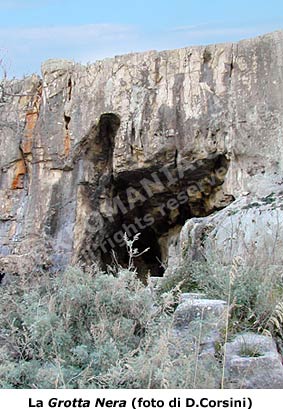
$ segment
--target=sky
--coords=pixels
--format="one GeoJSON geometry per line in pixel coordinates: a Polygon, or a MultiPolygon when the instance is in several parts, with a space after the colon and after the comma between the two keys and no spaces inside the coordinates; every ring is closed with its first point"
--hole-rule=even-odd
{"type": "Polygon", "coordinates": [[[62,58],[84,63],[92,62],[107,57],[133,52],[179,48],[194,45],[202,45],[214,43],[235,41],[256,36],[283,28],[283,0],[145,0],[141,1],[127,0],[21,0],[0,0],[0,65],[6,69],[8,76],[20,78],[33,72],[40,73],[41,63],[50,58],[62,58]]]}

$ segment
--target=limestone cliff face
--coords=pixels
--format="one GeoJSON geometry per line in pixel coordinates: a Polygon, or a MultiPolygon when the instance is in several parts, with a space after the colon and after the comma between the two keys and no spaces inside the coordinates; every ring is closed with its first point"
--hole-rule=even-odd
{"type": "MultiPolygon", "coordinates": [[[[275,33],[233,44],[222,44],[203,47],[190,47],[178,50],[124,55],[85,66],[61,60],[50,60],[42,65],[42,78],[32,76],[23,80],[6,83],[0,101],[0,212],[0,251],[4,271],[7,263],[36,265],[36,268],[61,267],[81,259],[89,263],[97,257],[107,263],[121,236],[116,234],[114,246],[112,237],[121,230],[127,231],[132,224],[141,234],[141,243],[152,248],[142,262],[157,275],[161,272],[153,260],[156,256],[163,260],[167,257],[168,241],[172,235],[177,233],[189,218],[209,215],[249,191],[251,195],[272,193],[282,185],[283,149],[282,131],[283,93],[283,32],[275,33]],[[169,204],[170,199],[177,201],[174,206],[169,204]]],[[[124,251],[118,244],[119,261],[126,262],[124,251]]]]}

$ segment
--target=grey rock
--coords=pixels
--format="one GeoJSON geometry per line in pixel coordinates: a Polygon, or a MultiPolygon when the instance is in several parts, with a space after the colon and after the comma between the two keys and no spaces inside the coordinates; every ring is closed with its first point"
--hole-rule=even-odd
{"type": "Polygon", "coordinates": [[[225,301],[219,300],[211,300],[200,298],[203,295],[195,294],[186,294],[185,298],[183,298],[174,313],[174,316],[172,332],[173,337],[177,346],[178,353],[182,353],[182,351],[198,350],[198,353],[204,355],[209,354],[214,356],[215,350],[215,344],[220,341],[220,331],[225,325],[225,320],[227,313],[227,305],[225,301]]]}
{"type": "MultiPolygon", "coordinates": [[[[0,245],[2,257],[25,254],[23,242],[30,242],[30,250],[37,252],[36,240],[45,240],[53,268],[64,268],[67,264],[80,262],[90,264],[100,259],[105,264],[111,262],[111,244],[106,239],[119,232],[122,224],[132,225],[137,216],[149,214],[154,218],[154,225],[144,233],[143,244],[158,248],[163,263],[168,259],[168,248],[186,219],[193,217],[205,217],[223,208],[247,192],[253,195],[267,195],[281,186],[282,148],[280,137],[282,133],[283,87],[281,71],[283,32],[278,32],[233,44],[221,44],[202,47],[189,47],[177,50],[124,55],[85,66],[64,60],[51,60],[42,65],[42,79],[37,76],[5,82],[5,91],[0,104],[0,245]],[[129,212],[130,203],[126,202],[128,209],[113,218],[113,205],[116,193],[125,200],[127,186],[146,194],[139,184],[143,178],[151,178],[153,172],[158,172],[165,164],[178,183],[153,183],[152,195],[142,204],[129,212]],[[162,215],[161,206],[181,193],[187,196],[187,202],[177,207],[170,205],[162,215]]],[[[154,262],[143,260],[144,276],[150,271],[155,275],[161,275],[153,253],[154,262]]],[[[126,258],[121,249],[117,246],[119,262],[126,258]]],[[[35,254],[30,260],[39,260],[35,254]]],[[[250,229],[252,241],[254,231],[250,229]]],[[[163,172],[163,182],[167,179],[163,172]]]]}
{"type": "Polygon", "coordinates": [[[265,389],[283,389],[283,371],[282,360],[277,350],[276,345],[273,339],[266,336],[250,333],[236,335],[234,341],[226,344],[226,388],[265,389]]]}
{"type": "Polygon", "coordinates": [[[63,73],[69,71],[73,69],[75,64],[74,62],[62,59],[49,59],[42,64],[41,69],[43,76],[44,76],[56,73],[63,73]]]}
{"type": "Polygon", "coordinates": [[[246,264],[253,265],[264,265],[267,263],[281,265],[283,261],[282,251],[283,245],[283,233],[280,227],[283,222],[283,192],[280,188],[266,196],[258,195],[251,195],[239,198],[229,206],[213,215],[202,218],[192,218],[186,222],[180,234],[177,249],[179,256],[179,262],[184,257],[189,257],[194,260],[199,260],[208,259],[212,257],[224,264],[231,264],[235,257],[239,257],[244,260],[246,264]]]}
{"type": "Polygon", "coordinates": [[[180,296],[180,304],[185,302],[188,301],[192,301],[196,299],[201,299],[205,298],[205,294],[199,293],[182,293],[180,296]]]}
{"type": "Polygon", "coordinates": [[[198,294],[197,297],[190,296],[180,303],[177,308],[174,314],[174,323],[175,327],[188,328],[191,322],[195,320],[205,320],[214,321],[216,325],[221,325],[225,319],[226,305],[226,301],[218,300],[200,299],[198,294]]]}

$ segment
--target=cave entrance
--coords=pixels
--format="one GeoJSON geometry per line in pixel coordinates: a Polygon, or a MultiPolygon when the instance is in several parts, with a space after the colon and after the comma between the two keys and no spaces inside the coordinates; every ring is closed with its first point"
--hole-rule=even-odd
{"type": "Polygon", "coordinates": [[[163,276],[164,272],[164,266],[162,262],[162,257],[160,244],[158,241],[158,237],[155,232],[150,226],[145,229],[141,231],[136,247],[139,252],[143,254],[135,260],[135,264],[140,273],[144,275],[159,276],[163,276]],[[147,251],[144,250],[148,249],[147,251]],[[145,251],[144,253],[141,252],[145,251]]]}
{"type": "MultiPolygon", "coordinates": [[[[160,244],[158,240],[158,236],[152,227],[146,227],[138,233],[138,240],[134,242],[133,249],[136,249],[139,256],[133,258],[133,263],[138,272],[138,277],[146,280],[148,275],[153,276],[162,277],[165,270],[162,260],[162,253],[160,244]]],[[[116,244],[113,249],[113,240],[109,241],[106,245],[106,252],[103,252],[102,260],[103,260],[105,266],[113,264],[114,259],[120,266],[127,267],[129,264],[129,256],[127,248],[122,242],[120,246],[116,244]]],[[[135,235],[127,235],[129,240],[133,240],[135,235]]]]}
{"type": "Polygon", "coordinates": [[[223,185],[229,162],[224,153],[214,153],[198,160],[182,158],[177,149],[173,162],[165,165],[157,164],[147,167],[131,169],[115,174],[113,170],[113,154],[116,134],[120,124],[120,118],[111,112],[101,115],[99,122],[91,127],[90,131],[76,149],[74,160],[78,165],[80,180],[78,192],[78,229],[75,233],[78,243],[78,258],[86,264],[91,264],[99,258],[103,266],[113,265],[113,258],[120,266],[128,267],[129,257],[124,239],[125,232],[130,241],[139,233],[139,239],[133,245],[142,254],[133,260],[139,276],[143,278],[149,274],[153,276],[162,276],[166,265],[170,241],[178,234],[187,220],[193,217],[203,217],[225,207],[235,199],[231,195],[224,194],[223,185]],[[84,230],[80,229],[83,224],[84,230]]]}
{"type": "Polygon", "coordinates": [[[224,156],[219,154],[187,165],[181,169],[174,165],[166,167],[166,171],[155,167],[148,169],[133,170],[120,174],[112,180],[111,191],[108,206],[103,205],[104,213],[104,236],[100,248],[102,261],[105,266],[113,263],[113,253],[118,264],[127,267],[129,260],[128,252],[123,239],[124,233],[131,240],[139,233],[139,239],[133,244],[141,256],[134,259],[134,264],[137,269],[140,279],[149,276],[163,276],[168,256],[168,246],[171,238],[179,233],[186,220],[193,217],[204,217],[224,207],[232,201],[233,197],[223,194],[222,186],[228,167],[228,162],[224,156]]]}

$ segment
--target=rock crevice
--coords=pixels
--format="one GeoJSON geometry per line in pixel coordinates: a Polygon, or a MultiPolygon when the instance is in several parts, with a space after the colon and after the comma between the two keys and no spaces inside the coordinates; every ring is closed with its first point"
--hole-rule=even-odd
{"type": "Polygon", "coordinates": [[[0,195],[1,203],[0,226],[0,251],[2,259],[24,254],[25,243],[43,242],[52,249],[48,261],[38,256],[36,268],[51,263],[54,268],[62,268],[81,259],[88,263],[99,257],[106,265],[110,261],[112,249],[117,252],[119,262],[126,263],[126,257],[120,243],[122,226],[127,226],[146,216],[146,228],[138,228],[143,248],[151,246],[154,250],[143,257],[144,268],[156,275],[162,274],[162,267],[155,260],[167,261],[169,243],[189,217],[207,217],[248,192],[252,195],[267,195],[278,190],[282,182],[282,112],[283,108],[282,57],[283,33],[277,32],[235,44],[223,44],[159,52],[153,51],[116,57],[85,66],[62,60],[50,60],[42,65],[42,79],[36,76],[5,83],[5,93],[0,102],[0,195]],[[114,234],[119,243],[111,244],[114,234]],[[183,173],[184,163],[189,164],[183,173]]]}

